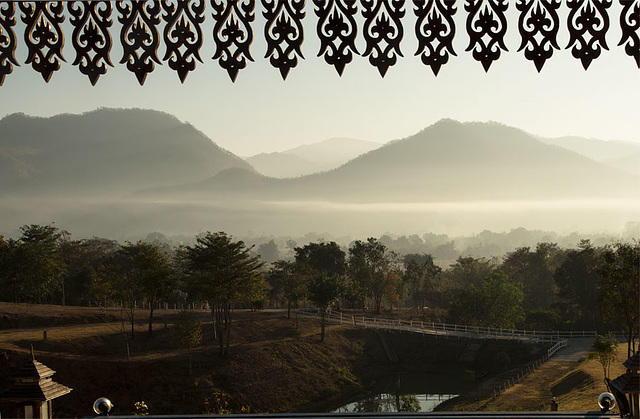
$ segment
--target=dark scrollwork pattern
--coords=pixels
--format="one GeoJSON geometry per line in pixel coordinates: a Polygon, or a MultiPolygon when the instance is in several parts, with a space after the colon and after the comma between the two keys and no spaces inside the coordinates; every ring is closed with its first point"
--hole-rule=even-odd
{"type": "Polygon", "coordinates": [[[625,45],[625,50],[626,54],[634,58],[639,69],[640,67],[640,40],[638,32],[640,31],[640,0],[620,0],[620,3],[623,7],[620,17],[620,24],[622,31],[622,36],[618,46],[625,45]]]}
{"type": "Polygon", "coordinates": [[[508,5],[507,0],[466,0],[465,9],[468,13],[466,24],[470,40],[469,45],[465,51],[472,51],[473,58],[481,62],[486,73],[488,71],[492,63],[500,58],[501,50],[508,51],[503,39],[507,30],[507,23],[505,15],[508,5]]]}
{"type": "Polygon", "coordinates": [[[155,63],[162,65],[156,53],[159,45],[159,36],[157,27],[160,22],[160,15],[161,7],[159,2],[153,1],[149,2],[132,0],[128,2],[118,1],[116,6],[120,14],[118,19],[122,26],[120,37],[123,50],[123,57],[120,61],[121,65],[126,63],[127,69],[134,73],[140,85],[144,85],[147,75],[155,69],[155,63]]]}
{"type": "Polygon", "coordinates": [[[359,54],[355,45],[355,40],[357,33],[357,25],[355,21],[355,16],[357,12],[357,5],[355,1],[349,0],[313,0],[316,7],[315,11],[318,18],[317,33],[321,43],[318,56],[324,56],[325,62],[330,65],[334,66],[340,76],[342,76],[345,66],[353,60],[353,54],[359,54]]]}
{"type": "Polygon", "coordinates": [[[72,43],[76,52],[76,57],[72,65],[78,65],[81,73],[87,75],[92,85],[96,84],[100,76],[106,74],[107,70],[106,64],[113,67],[109,55],[112,43],[108,28],[113,24],[110,18],[112,11],[112,4],[108,1],[68,1],[68,9],[70,16],[70,22],[74,27],[72,39],[72,43]]]}
{"type": "Polygon", "coordinates": [[[389,68],[397,63],[397,56],[403,56],[400,48],[400,44],[403,37],[403,28],[401,20],[405,13],[403,8],[404,4],[404,0],[362,0],[363,16],[365,19],[365,24],[363,34],[366,41],[366,48],[363,55],[369,57],[369,62],[378,69],[381,76],[384,77],[389,68]]]}
{"type": "Polygon", "coordinates": [[[163,0],[162,6],[165,12],[163,18],[166,22],[164,30],[164,39],[166,47],[166,52],[162,60],[169,61],[169,67],[177,72],[183,84],[189,72],[195,70],[196,64],[195,59],[202,62],[199,54],[199,50],[202,45],[202,31],[200,26],[204,21],[204,11],[206,4],[204,0],[197,1],[177,0],[163,0]]]}
{"type": "Polygon", "coordinates": [[[430,66],[435,76],[437,76],[442,65],[446,64],[449,59],[449,54],[456,56],[453,46],[453,42],[455,35],[455,24],[453,17],[457,10],[455,7],[455,0],[414,0],[415,7],[414,11],[417,18],[415,29],[416,35],[418,42],[418,48],[415,55],[420,55],[422,61],[425,65],[430,66]]]}
{"type": "Polygon", "coordinates": [[[608,50],[605,37],[607,31],[609,27],[609,18],[606,9],[612,5],[612,0],[568,0],[567,5],[570,10],[568,21],[568,27],[570,38],[567,48],[571,48],[572,55],[576,58],[581,60],[584,69],[587,70],[592,61],[600,56],[602,48],[608,50]]]}
{"type": "Polygon", "coordinates": [[[526,59],[533,61],[538,72],[540,72],[547,59],[551,58],[555,49],[560,49],[557,43],[557,35],[559,27],[559,19],[557,11],[560,5],[560,0],[521,0],[515,5],[520,12],[519,23],[518,25],[522,40],[518,53],[524,49],[524,54],[526,59]]]}
{"type": "Polygon", "coordinates": [[[49,81],[54,71],[58,70],[61,65],[61,61],[65,61],[62,54],[62,49],[64,45],[64,34],[60,25],[64,20],[64,5],[62,1],[54,2],[34,1],[36,2],[20,2],[20,8],[23,13],[22,20],[26,25],[24,37],[28,50],[28,56],[25,63],[31,64],[33,69],[40,73],[45,81],[49,81]]]}
{"type": "Polygon", "coordinates": [[[3,1],[0,4],[0,15],[3,19],[0,19],[0,86],[2,86],[6,75],[11,74],[13,70],[13,65],[19,66],[19,65],[15,58],[16,41],[16,37],[12,27],[15,25],[16,21],[14,17],[15,11],[15,3],[11,2],[3,1]]]}
{"type": "Polygon", "coordinates": [[[224,1],[212,0],[211,3],[214,11],[213,16],[215,23],[213,34],[216,45],[216,52],[212,58],[219,61],[220,66],[227,71],[232,81],[235,82],[239,70],[245,68],[247,64],[247,60],[253,61],[250,52],[250,46],[253,40],[253,34],[251,24],[255,17],[253,13],[255,6],[255,0],[226,0],[226,6],[224,1]]]}
{"type": "Polygon", "coordinates": [[[297,66],[298,60],[297,56],[304,58],[301,49],[304,37],[302,21],[305,15],[303,9],[305,4],[305,0],[263,0],[262,3],[265,10],[263,14],[267,21],[265,27],[265,38],[267,42],[267,51],[264,58],[269,57],[272,65],[280,70],[281,75],[284,81],[291,69],[297,66]],[[284,42],[286,45],[285,49],[281,48],[284,42]]]}

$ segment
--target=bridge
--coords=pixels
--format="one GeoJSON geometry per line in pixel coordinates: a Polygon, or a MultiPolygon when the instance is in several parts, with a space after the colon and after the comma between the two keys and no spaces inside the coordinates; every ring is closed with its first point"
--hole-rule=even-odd
{"type": "MultiPolygon", "coordinates": [[[[333,310],[326,310],[325,317],[327,323],[348,325],[356,327],[378,330],[396,331],[433,336],[437,338],[454,339],[506,340],[542,344],[546,343],[552,346],[547,350],[546,359],[552,356],[561,349],[567,346],[568,339],[585,338],[595,338],[597,331],[544,331],[511,329],[441,323],[410,320],[388,319],[373,317],[358,316],[333,310]]],[[[293,311],[299,316],[321,319],[321,311],[312,307],[303,310],[293,311]]]]}

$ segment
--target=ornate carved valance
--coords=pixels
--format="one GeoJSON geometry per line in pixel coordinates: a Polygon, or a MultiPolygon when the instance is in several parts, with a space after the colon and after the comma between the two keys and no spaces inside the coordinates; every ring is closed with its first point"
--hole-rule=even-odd
{"type": "Polygon", "coordinates": [[[216,53],[210,58],[226,70],[233,82],[239,72],[253,61],[250,49],[255,33],[263,32],[267,47],[265,57],[285,78],[303,57],[302,48],[305,33],[317,35],[320,47],[318,54],[341,75],[348,64],[358,55],[376,67],[382,77],[407,53],[400,48],[405,34],[415,34],[415,55],[437,75],[448,62],[459,54],[468,53],[486,70],[507,51],[504,34],[517,29],[521,43],[517,52],[540,72],[555,52],[564,48],[580,61],[585,69],[609,47],[606,37],[611,25],[618,23],[622,34],[615,47],[621,48],[640,69],[640,0],[618,0],[621,8],[619,17],[609,15],[613,0],[517,0],[411,0],[285,0],[240,0],[190,0],[128,1],[30,1],[22,2],[0,1],[0,86],[19,64],[16,58],[16,48],[20,38],[15,31],[17,18],[24,23],[23,41],[28,53],[24,62],[40,73],[47,82],[66,60],[62,53],[65,40],[62,23],[67,19],[72,28],[71,43],[75,52],[72,63],[95,85],[113,63],[110,55],[113,39],[119,39],[124,53],[119,63],[135,74],[141,86],[157,65],[167,64],[183,82],[199,63],[204,64],[200,51],[203,43],[213,41],[216,53]],[[465,30],[469,43],[464,51],[454,51],[453,42],[457,30],[454,18],[455,13],[464,13],[465,30]],[[569,33],[569,43],[565,46],[558,45],[558,32],[564,28],[569,33]],[[266,21],[263,28],[254,28],[255,13],[261,13],[266,21]],[[518,21],[508,21],[506,13],[510,7],[517,9],[518,21]],[[213,33],[204,33],[203,22],[212,18],[213,33]],[[359,35],[364,41],[364,50],[359,51],[355,44],[359,35]],[[416,18],[406,19],[411,12],[416,18]]]}

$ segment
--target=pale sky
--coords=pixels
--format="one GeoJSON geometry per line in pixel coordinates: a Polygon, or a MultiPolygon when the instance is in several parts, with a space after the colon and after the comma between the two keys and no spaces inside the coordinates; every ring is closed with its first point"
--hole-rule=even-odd
{"type": "MultiPolygon", "coordinates": [[[[415,56],[416,42],[413,30],[414,17],[411,2],[405,2],[405,36],[402,46],[403,57],[382,79],[366,58],[356,56],[340,78],[334,68],[316,56],[319,46],[314,28],[318,20],[309,0],[306,5],[304,58],[283,83],[278,71],[264,57],[262,9],[258,2],[254,27],[255,40],[251,50],[255,62],[239,73],[236,83],[232,83],[224,70],[211,60],[215,48],[211,35],[213,24],[209,3],[203,30],[206,39],[200,52],[203,60],[182,86],[177,75],[165,63],[148,76],[144,87],[140,87],[134,75],[120,64],[119,25],[114,11],[112,62],[116,65],[92,87],[88,79],[72,63],[75,57],[66,15],[65,63],[48,84],[24,62],[26,55],[22,36],[24,25],[19,18],[16,28],[20,45],[16,55],[21,66],[14,69],[0,89],[0,117],[17,112],[42,116],[90,111],[99,107],[146,108],[165,111],[193,124],[219,145],[241,156],[282,150],[335,137],[347,137],[380,142],[403,138],[413,134],[442,118],[451,118],[463,121],[497,121],[541,135],[553,137],[570,135],[640,142],[640,73],[633,60],[617,45],[620,39],[618,16],[620,7],[615,1],[610,9],[611,27],[606,37],[609,48],[584,71],[580,62],[566,49],[556,50],[539,75],[532,63],[518,52],[519,40],[515,2],[510,2],[508,14],[509,28],[506,41],[509,50],[487,72],[466,51],[468,36],[464,30],[465,13],[462,2],[457,2],[455,50],[458,55],[442,68],[438,77],[415,56]]],[[[566,47],[569,38],[563,23],[558,37],[560,48],[566,47]]],[[[364,40],[359,32],[356,44],[361,53],[364,49],[364,40]]],[[[566,7],[563,3],[560,16],[566,16],[566,7]]],[[[165,53],[161,44],[159,57],[165,53]]]]}

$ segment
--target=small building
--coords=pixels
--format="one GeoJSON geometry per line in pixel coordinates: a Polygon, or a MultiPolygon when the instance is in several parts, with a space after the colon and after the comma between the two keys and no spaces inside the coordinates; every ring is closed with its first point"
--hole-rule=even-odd
{"type": "Polygon", "coordinates": [[[622,364],[627,368],[627,372],[613,380],[608,380],[609,388],[614,395],[621,415],[628,415],[633,418],[640,418],[640,376],[639,372],[640,368],[640,352],[637,352],[622,364]]]}
{"type": "Polygon", "coordinates": [[[32,358],[18,369],[14,375],[14,386],[0,394],[0,417],[20,418],[29,419],[52,419],[52,400],[69,393],[72,389],[52,380],[55,371],[35,360],[32,353],[32,358]]]}

